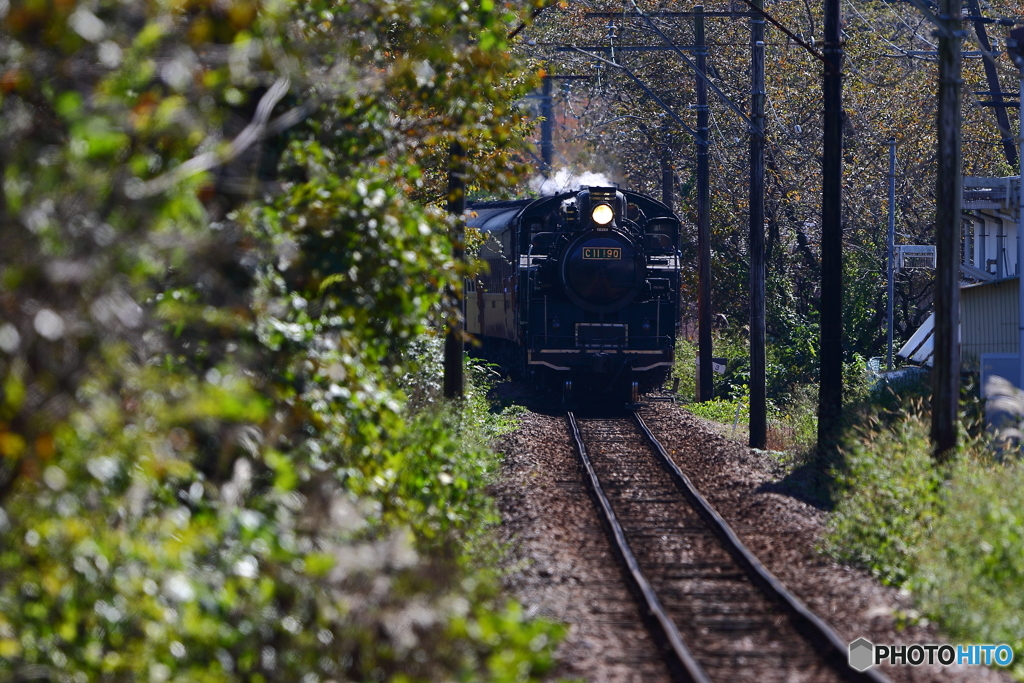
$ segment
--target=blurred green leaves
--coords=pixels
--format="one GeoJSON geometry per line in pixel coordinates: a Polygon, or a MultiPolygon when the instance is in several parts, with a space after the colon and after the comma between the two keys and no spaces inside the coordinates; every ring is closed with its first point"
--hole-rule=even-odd
{"type": "MultiPolygon", "coordinates": [[[[420,400],[414,411],[398,384],[415,373],[414,346],[444,313],[440,292],[465,274],[451,259],[448,218],[434,204],[442,195],[447,148],[454,138],[475,150],[471,163],[482,186],[506,184],[515,178],[513,155],[526,126],[514,104],[531,86],[531,71],[511,62],[502,36],[529,7],[506,2],[466,9],[431,0],[277,2],[139,1],[85,5],[61,0],[14,0],[0,19],[0,235],[0,679],[31,673],[80,681],[534,680],[549,668],[558,629],[507,606],[491,570],[487,532],[497,517],[484,491],[495,469],[494,456],[481,445],[487,406],[477,395],[464,415],[420,400]]],[[[426,397],[434,381],[427,372],[405,390],[426,397]]]]}

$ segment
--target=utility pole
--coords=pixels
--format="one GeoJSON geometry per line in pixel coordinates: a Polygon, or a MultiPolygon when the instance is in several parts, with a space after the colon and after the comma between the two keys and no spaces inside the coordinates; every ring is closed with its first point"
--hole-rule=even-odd
{"type": "MultiPolygon", "coordinates": [[[[751,84],[750,117],[754,128],[750,137],[749,223],[750,293],[750,350],[749,409],[749,447],[765,449],[767,440],[765,318],[764,159],[765,51],[765,21],[759,14],[751,18],[751,84]]],[[[758,9],[763,9],[763,0],[753,0],[758,9]]]]}
{"type": "Polygon", "coordinates": [[[841,19],[840,0],[824,0],[824,50],[825,67],[823,78],[824,121],[823,148],[820,331],[820,365],[817,445],[819,457],[826,462],[835,455],[841,433],[843,387],[842,382],[843,355],[842,346],[843,263],[842,254],[842,150],[843,144],[842,77],[843,52],[840,27],[841,19]]]}
{"type": "Polygon", "coordinates": [[[669,209],[674,210],[674,185],[673,178],[674,174],[672,166],[672,157],[670,145],[666,142],[661,153],[662,189],[662,201],[669,209]]]}
{"type": "Polygon", "coordinates": [[[894,280],[895,236],[895,173],[896,151],[896,138],[890,138],[889,143],[888,207],[887,254],[887,350],[887,369],[891,371],[893,367],[893,340],[894,280]]]}
{"type": "Polygon", "coordinates": [[[959,253],[961,230],[962,187],[961,164],[961,9],[960,0],[940,0],[938,51],[939,89],[937,121],[937,171],[935,307],[933,386],[931,435],[935,457],[942,460],[956,447],[960,376],[959,317],[959,253]]]}
{"type": "Polygon", "coordinates": [[[696,84],[697,112],[697,169],[698,277],[698,401],[707,401],[713,398],[713,359],[712,338],[710,216],[710,193],[708,148],[709,142],[707,88],[705,77],[707,55],[703,6],[699,4],[693,8],[697,72],[696,84]]]}
{"type": "Polygon", "coordinates": [[[553,159],[553,139],[554,111],[552,91],[552,79],[550,75],[545,75],[542,80],[541,116],[543,120],[541,124],[541,151],[544,168],[542,169],[545,176],[551,174],[553,159]]]}
{"type": "MultiPolygon", "coordinates": [[[[447,293],[450,306],[444,350],[444,363],[443,394],[446,399],[462,399],[464,390],[463,358],[464,354],[464,318],[462,302],[463,287],[458,283],[454,288],[449,287],[447,293]]],[[[463,216],[466,207],[465,184],[466,162],[465,151],[460,143],[454,141],[450,147],[448,190],[448,212],[454,216],[454,226],[452,232],[453,260],[460,265],[464,259],[464,239],[463,216]]]]}

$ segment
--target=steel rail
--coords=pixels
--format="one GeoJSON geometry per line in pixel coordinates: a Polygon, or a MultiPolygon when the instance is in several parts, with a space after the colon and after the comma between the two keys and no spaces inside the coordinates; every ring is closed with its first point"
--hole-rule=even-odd
{"type": "Polygon", "coordinates": [[[830,625],[814,613],[797,597],[786,588],[742,543],[728,524],[695,487],[690,480],[677,466],[637,412],[633,411],[634,420],[655,450],[659,459],[679,488],[703,519],[708,523],[723,542],[726,548],[752,581],[784,607],[790,614],[794,627],[816,646],[838,673],[853,683],[891,683],[890,679],[875,668],[859,672],[850,667],[848,661],[848,644],[834,631],[830,625]]]}
{"type": "Polygon", "coordinates": [[[587,452],[574,414],[570,411],[566,415],[571,434],[591,492],[597,502],[602,519],[611,531],[616,550],[626,565],[633,585],[642,597],[649,613],[656,623],[671,651],[674,667],[680,673],[691,683],[711,683],[710,679],[684,643],[678,629],[666,612],[649,581],[643,573],[629,546],[624,532],[604,492],[587,452]]]}

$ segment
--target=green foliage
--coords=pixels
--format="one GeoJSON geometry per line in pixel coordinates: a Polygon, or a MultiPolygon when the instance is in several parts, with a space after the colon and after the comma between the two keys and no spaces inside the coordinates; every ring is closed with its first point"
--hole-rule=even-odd
{"type": "Polygon", "coordinates": [[[854,353],[850,359],[843,364],[843,402],[847,405],[862,403],[868,400],[872,393],[872,387],[877,380],[868,368],[867,359],[859,354],[854,353]]]}
{"type": "Polygon", "coordinates": [[[686,407],[689,411],[702,418],[725,424],[732,424],[738,417],[740,424],[745,424],[749,419],[749,406],[742,400],[732,401],[720,398],[716,398],[709,401],[698,403],[692,403],[686,407]]]}
{"type": "Polygon", "coordinates": [[[441,292],[462,278],[447,235],[451,220],[430,204],[442,195],[448,146],[456,138],[472,151],[470,169],[483,185],[512,183],[519,169],[510,155],[525,127],[514,104],[532,86],[532,71],[512,62],[503,36],[532,7],[502,2],[458,6],[433,0],[185,3],[43,3],[14,0],[0,10],[0,235],[0,619],[0,678],[45,677],[84,681],[534,680],[547,670],[560,629],[508,605],[488,564],[495,510],[485,493],[495,468],[478,396],[464,410],[426,410],[407,401],[398,380],[417,372],[408,355],[430,321],[445,316],[441,292]]]}
{"type": "Polygon", "coordinates": [[[917,554],[922,542],[932,534],[935,522],[942,509],[940,491],[944,476],[930,456],[929,424],[925,416],[918,412],[912,412],[885,428],[872,421],[857,429],[847,441],[843,454],[844,467],[835,473],[839,501],[829,520],[829,531],[825,541],[825,550],[836,559],[869,569],[887,583],[903,584],[917,568],[917,554]]]}
{"type": "Polygon", "coordinates": [[[697,350],[697,342],[688,340],[684,337],[678,337],[676,341],[674,352],[674,363],[671,376],[674,384],[678,380],[677,394],[684,400],[693,400],[696,395],[696,384],[697,370],[696,366],[697,350]]]}
{"type": "Polygon", "coordinates": [[[796,464],[810,457],[816,447],[817,435],[817,419],[818,397],[817,387],[813,385],[803,385],[795,388],[784,405],[773,407],[769,414],[768,449],[776,451],[787,451],[791,457],[791,464],[796,464]]]}
{"type": "MultiPolygon", "coordinates": [[[[944,513],[921,544],[915,589],[921,596],[922,609],[938,618],[951,635],[963,642],[1007,643],[1018,653],[1024,648],[1024,507],[1020,494],[1024,479],[1024,469],[1018,461],[1005,465],[965,458],[958,466],[946,491],[944,513]]],[[[1024,666],[1017,662],[1013,671],[1019,679],[1024,678],[1024,666]]]]}
{"type": "MultiPolygon", "coordinates": [[[[885,581],[913,590],[920,612],[939,622],[955,641],[1006,643],[1018,651],[1024,646],[1021,636],[1024,607],[1024,508],[1019,493],[1024,481],[1024,469],[1018,459],[999,464],[993,457],[992,443],[982,439],[968,439],[952,461],[940,467],[932,460],[927,421],[919,407],[890,420],[891,425],[874,420],[860,427],[849,441],[853,444],[844,452],[846,468],[837,473],[838,502],[830,518],[823,549],[836,559],[867,568],[885,581]]],[[[1024,679],[1024,667],[1017,662],[1012,671],[1018,679],[1024,679]]]]}

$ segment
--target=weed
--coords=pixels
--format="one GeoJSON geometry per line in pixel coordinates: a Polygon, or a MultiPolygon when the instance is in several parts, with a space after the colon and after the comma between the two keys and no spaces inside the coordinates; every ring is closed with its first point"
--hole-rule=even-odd
{"type": "Polygon", "coordinates": [[[829,531],[824,541],[824,550],[836,559],[869,569],[886,583],[902,585],[914,571],[917,549],[929,533],[941,508],[940,490],[943,477],[930,455],[929,426],[922,414],[913,413],[887,428],[881,428],[877,421],[868,422],[855,432],[844,451],[844,466],[834,473],[840,501],[828,522],[829,531]]]}
{"type": "MultiPolygon", "coordinates": [[[[944,512],[921,543],[914,585],[924,611],[939,620],[952,635],[966,642],[1007,643],[1018,653],[1024,651],[1024,501],[1020,494],[1024,484],[1024,465],[1017,463],[1004,465],[964,458],[944,492],[944,512]]],[[[1018,664],[1014,674],[1024,677],[1024,667],[1018,664]]]]}

